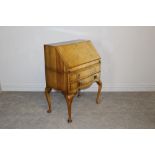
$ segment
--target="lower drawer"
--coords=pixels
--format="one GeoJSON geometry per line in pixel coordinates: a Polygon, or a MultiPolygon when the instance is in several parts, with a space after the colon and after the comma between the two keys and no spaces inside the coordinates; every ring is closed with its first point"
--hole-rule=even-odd
{"type": "Polygon", "coordinates": [[[86,78],[100,71],[100,64],[96,64],[87,68],[82,69],[74,72],[70,73],[69,77],[69,81],[71,82],[76,81],[79,79],[86,78]]]}
{"type": "Polygon", "coordinates": [[[100,78],[100,73],[95,73],[97,74],[94,74],[86,78],[82,79],[80,79],[80,80],[69,84],[69,91],[72,92],[73,92],[79,89],[83,89],[88,87],[94,82],[99,80],[100,78]]]}

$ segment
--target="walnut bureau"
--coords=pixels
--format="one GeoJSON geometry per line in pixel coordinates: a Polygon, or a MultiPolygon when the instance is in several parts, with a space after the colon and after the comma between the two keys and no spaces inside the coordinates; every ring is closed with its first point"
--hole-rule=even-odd
{"type": "Polygon", "coordinates": [[[100,81],[101,65],[101,59],[99,55],[90,40],[76,40],[76,41],[62,42],[61,43],[49,44],[44,45],[45,66],[46,86],[45,90],[45,94],[48,104],[48,113],[52,112],[51,101],[52,103],[50,93],[52,89],[59,90],[61,90],[65,97],[67,103],[68,111],[68,122],[72,122],[71,113],[71,108],[73,99],[76,94],[80,95],[79,94],[80,90],[83,89],[90,87],[95,81],[98,85],[98,91],[96,101],[96,103],[99,103],[99,99],[101,94],[102,84],[101,79],[100,81]]]}

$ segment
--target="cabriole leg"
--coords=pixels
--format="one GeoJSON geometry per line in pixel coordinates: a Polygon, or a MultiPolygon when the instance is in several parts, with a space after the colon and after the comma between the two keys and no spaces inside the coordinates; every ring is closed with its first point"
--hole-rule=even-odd
{"type": "Polygon", "coordinates": [[[72,122],[71,113],[72,103],[74,95],[66,95],[66,97],[65,95],[68,109],[68,123],[71,123],[72,122]]]}
{"type": "Polygon", "coordinates": [[[80,97],[81,95],[81,91],[79,90],[78,89],[77,97],[80,97]]]}
{"type": "Polygon", "coordinates": [[[101,94],[102,84],[101,80],[100,80],[96,82],[98,85],[98,91],[96,101],[97,105],[99,102],[99,101],[101,94]]]}
{"type": "Polygon", "coordinates": [[[46,87],[45,90],[45,94],[48,104],[48,108],[47,112],[50,113],[51,113],[52,110],[51,105],[52,103],[50,93],[52,89],[53,88],[50,88],[46,87]]]}

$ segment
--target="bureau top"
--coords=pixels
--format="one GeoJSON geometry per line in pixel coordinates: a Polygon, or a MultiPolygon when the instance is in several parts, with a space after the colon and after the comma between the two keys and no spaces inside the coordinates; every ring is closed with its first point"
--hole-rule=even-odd
{"type": "Polygon", "coordinates": [[[49,44],[45,44],[45,45],[50,46],[61,46],[65,45],[76,44],[77,43],[89,41],[90,40],[84,40],[80,39],[78,40],[74,40],[62,42],[54,43],[49,44]]]}
{"type": "Polygon", "coordinates": [[[50,55],[54,57],[55,54],[56,56],[56,53],[59,53],[60,58],[65,64],[66,65],[70,68],[72,68],[81,65],[85,63],[88,63],[95,60],[100,59],[100,57],[98,53],[93,45],[90,40],[74,40],[72,41],[62,42],[51,44],[46,44],[45,47],[45,51],[48,53],[52,53],[48,55],[50,55]],[[47,48],[47,51],[46,50],[47,48]]]}

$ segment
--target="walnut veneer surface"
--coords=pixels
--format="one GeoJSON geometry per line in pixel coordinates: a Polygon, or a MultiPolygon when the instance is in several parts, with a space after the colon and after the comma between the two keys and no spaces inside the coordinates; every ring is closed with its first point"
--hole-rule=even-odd
{"type": "Polygon", "coordinates": [[[46,83],[45,94],[47,99],[48,105],[48,110],[49,114],[52,110],[51,103],[51,98],[50,93],[52,89],[61,90],[64,95],[66,99],[68,110],[68,122],[72,122],[71,115],[71,109],[73,98],[77,93],[79,97],[79,93],[81,89],[84,89],[90,87],[95,81],[98,85],[98,91],[96,101],[98,104],[101,92],[102,87],[102,83],[100,79],[101,68],[101,58],[92,44],[91,41],[77,40],[79,41],[72,41],[59,43],[51,44],[44,45],[45,65],[46,83]]]}

